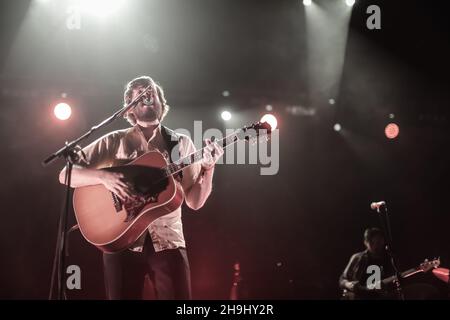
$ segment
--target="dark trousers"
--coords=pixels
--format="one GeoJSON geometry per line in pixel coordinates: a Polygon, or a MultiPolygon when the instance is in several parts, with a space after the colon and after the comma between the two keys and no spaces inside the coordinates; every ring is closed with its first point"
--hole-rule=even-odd
{"type": "Polygon", "coordinates": [[[148,236],[144,245],[144,249],[142,253],[138,253],[127,250],[118,253],[110,254],[103,253],[104,277],[106,293],[107,298],[111,300],[130,299],[141,299],[145,294],[161,300],[182,299],[191,299],[191,294],[190,273],[189,264],[185,248],[170,249],[159,252],[155,252],[151,239],[148,236]],[[151,280],[153,287],[152,292],[144,294],[144,284],[145,274],[151,280]]]}

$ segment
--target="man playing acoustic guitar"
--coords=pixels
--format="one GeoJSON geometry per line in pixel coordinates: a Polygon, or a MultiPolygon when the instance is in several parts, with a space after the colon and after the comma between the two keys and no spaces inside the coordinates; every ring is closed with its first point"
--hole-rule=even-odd
{"type": "MultiPolygon", "coordinates": [[[[133,185],[124,174],[99,169],[124,165],[150,151],[159,151],[169,163],[175,161],[174,157],[182,158],[196,151],[194,144],[188,136],[177,134],[161,124],[169,109],[162,88],[146,75],[132,80],[127,84],[124,94],[124,103],[128,104],[145,89],[150,88],[140,101],[124,115],[132,127],[112,132],[98,139],[83,149],[86,159],[81,159],[73,168],[71,186],[75,188],[101,184],[124,202],[134,199],[133,185]]],[[[135,252],[140,252],[141,259],[145,260],[153,282],[157,299],[191,299],[190,273],[181,218],[181,206],[173,211],[164,215],[151,223],[147,231],[129,248],[135,252]]],[[[181,185],[187,206],[197,211],[204,205],[212,190],[212,182],[215,164],[222,155],[224,150],[216,143],[206,139],[206,146],[202,161],[183,169],[177,176],[176,183],[181,185]]],[[[103,253],[104,276],[106,291],[108,299],[124,299],[124,277],[127,273],[123,261],[123,256],[130,253],[130,249],[116,253],[103,253]]],[[[64,184],[65,168],[59,175],[60,182],[64,184]]]]}

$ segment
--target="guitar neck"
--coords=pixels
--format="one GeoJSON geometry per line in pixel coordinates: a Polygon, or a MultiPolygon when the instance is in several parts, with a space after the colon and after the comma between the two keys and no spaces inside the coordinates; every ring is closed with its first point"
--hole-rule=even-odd
{"type": "MultiPolygon", "coordinates": [[[[413,268],[400,273],[401,278],[407,278],[418,273],[422,272],[423,271],[419,268],[413,268]]],[[[384,284],[388,284],[393,281],[397,279],[396,275],[389,277],[382,280],[383,285],[384,284]]]]}
{"type": "MultiPolygon", "coordinates": [[[[187,167],[202,160],[203,158],[205,148],[202,148],[191,154],[172,163],[168,165],[164,168],[166,177],[170,176],[177,173],[187,167]]],[[[239,139],[237,131],[222,139],[216,141],[223,149],[237,142],[239,139]]]]}

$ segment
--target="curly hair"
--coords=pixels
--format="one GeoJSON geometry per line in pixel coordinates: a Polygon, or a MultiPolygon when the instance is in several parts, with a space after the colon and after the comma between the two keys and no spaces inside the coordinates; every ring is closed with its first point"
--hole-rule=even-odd
{"type": "MultiPolygon", "coordinates": [[[[124,104],[127,104],[131,102],[132,92],[135,89],[139,87],[147,87],[150,85],[154,86],[157,94],[162,105],[163,110],[161,118],[158,120],[162,121],[167,114],[170,108],[165,97],[164,93],[163,88],[150,77],[148,76],[141,76],[132,80],[125,86],[124,97],[124,104]]],[[[133,127],[136,123],[136,119],[134,114],[130,111],[126,113],[125,112],[124,117],[133,127]]]]}

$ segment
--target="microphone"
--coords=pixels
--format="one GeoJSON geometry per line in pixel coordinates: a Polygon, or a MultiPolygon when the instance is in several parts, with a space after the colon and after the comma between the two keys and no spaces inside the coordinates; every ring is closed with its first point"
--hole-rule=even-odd
{"type": "Polygon", "coordinates": [[[372,202],[370,206],[371,209],[374,210],[379,210],[379,208],[386,205],[386,202],[384,201],[381,201],[377,202],[372,202]]]}

